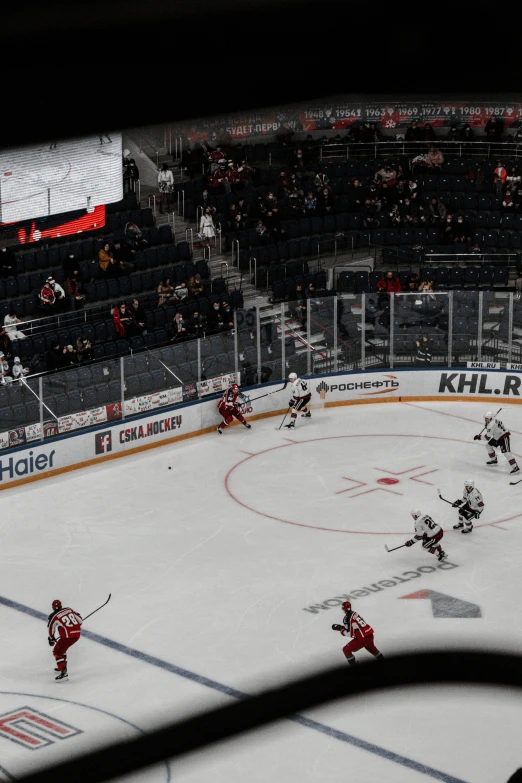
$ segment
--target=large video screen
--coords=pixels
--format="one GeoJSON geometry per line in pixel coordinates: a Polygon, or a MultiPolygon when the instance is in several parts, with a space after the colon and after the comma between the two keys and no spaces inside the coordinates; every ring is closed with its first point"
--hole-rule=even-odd
{"type": "Polygon", "coordinates": [[[93,211],[96,207],[121,200],[123,196],[122,171],[122,134],[112,133],[108,136],[94,136],[31,147],[16,148],[0,151],[0,223],[13,223],[78,210],[93,211]]]}

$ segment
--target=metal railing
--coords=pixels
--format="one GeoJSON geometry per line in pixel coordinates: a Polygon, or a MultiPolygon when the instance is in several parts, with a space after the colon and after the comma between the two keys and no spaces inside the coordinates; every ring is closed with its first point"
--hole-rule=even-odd
{"type": "MultiPolygon", "coordinates": [[[[146,347],[122,357],[110,356],[97,362],[76,365],[62,370],[0,385],[0,447],[7,447],[9,432],[26,426],[26,440],[44,438],[46,432],[86,426],[118,416],[129,416],[152,407],[180,402],[190,393],[199,393],[194,384],[240,371],[243,385],[286,378],[289,372],[311,374],[332,371],[418,366],[467,367],[469,362],[487,362],[489,367],[522,368],[522,300],[512,292],[478,291],[425,292],[352,294],[294,299],[277,304],[267,318],[260,309],[221,311],[221,325],[209,314],[202,336],[193,337],[189,321],[182,332],[164,321],[166,343],[161,347],[146,347]]],[[[228,280],[231,271],[223,261],[220,272],[228,280]]],[[[250,272],[256,269],[255,257],[251,257],[250,272]]]]}

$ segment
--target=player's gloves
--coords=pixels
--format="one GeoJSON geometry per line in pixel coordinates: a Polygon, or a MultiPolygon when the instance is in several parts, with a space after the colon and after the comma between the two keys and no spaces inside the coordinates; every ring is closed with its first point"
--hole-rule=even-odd
{"type": "Polygon", "coordinates": [[[461,499],[457,499],[452,505],[454,508],[459,507],[462,503],[463,501],[461,499]]]}
{"type": "Polygon", "coordinates": [[[53,647],[54,646],[56,642],[54,641],[56,640],[51,637],[48,637],[48,640],[49,646],[53,647]]]}
{"type": "Polygon", "coordinates": [[[334,624],[333,623],[332,628],[335,631],[339,631],[343,630],[343,626],[338,624],[334,624]]]}
{"type": "Polygon", "coordinates": [[[474,440],[479,440],[481,439],[481,435],[479,434],[474,436],[474,440]]]}
{"type": "Polygon", "coordinates": [[[414,540],[410,540],[405,543],[406,548],[407,547],[411,547],[415,542],[414,540]]]}
{"type": "Polygon", "coordinates": [[[292,398],[289,402],[289,407],[292,408],[294,407],[296,401],[293,399],[292,398]]]}

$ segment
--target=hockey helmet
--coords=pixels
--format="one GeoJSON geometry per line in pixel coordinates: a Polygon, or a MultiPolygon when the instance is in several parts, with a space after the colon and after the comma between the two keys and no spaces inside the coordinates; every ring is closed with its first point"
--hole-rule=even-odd
{"type": "Polygon", "coordinates": [[[58,610],[62,608],[62,604],[60,600],[56,599],[52,601],[52,609],[54,610],[58,610]]]}
{"type": "Polygon", "coordinates": [[[239,389],[239,387],[237,383],[232,383],[229,388],[235,391],[239,389]]]}
{"type": "Polygon", "coordinates": [[[290,381],[294,381],[297,380],[298,375],[294,372],[293,372],[288,375],[290,381]]]}
{"type": "Polygon", "coordinates": [[[411,516],[412,516],[414,520],[416,520],[420,517],[422,516],[422,512],[418,509],[413,509],[411,512],[411,516]]]}
{"type": "Polygon", "coordinates": [[[487,422],[492,420],[493,418],[493,416],[491,412],[487,412],[484,417],[485,421],[487,422]]]}
{"type": "Polygon", "coordinates": [[[346,612],[351,611],[352,606],[350,601],[344,601],[342,604],[342,610],[346,612]]]}
{"type": "Polygon", "coordinates": [[[468,479],[466,479],[464,483],[464,486],[473,488],[475,487],[475,483],[474,480],[468,479]]]}

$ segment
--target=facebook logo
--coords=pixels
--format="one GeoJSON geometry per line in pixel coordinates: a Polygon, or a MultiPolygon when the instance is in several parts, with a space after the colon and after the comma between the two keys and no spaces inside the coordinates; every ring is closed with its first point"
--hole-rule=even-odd
{"type": "Polygon", "coordinates": [[[104,454],[112,451],[112,435],[111,430],[107,430],[95,434],[95,452],[98,456],[98,454],[104,454]]]}

